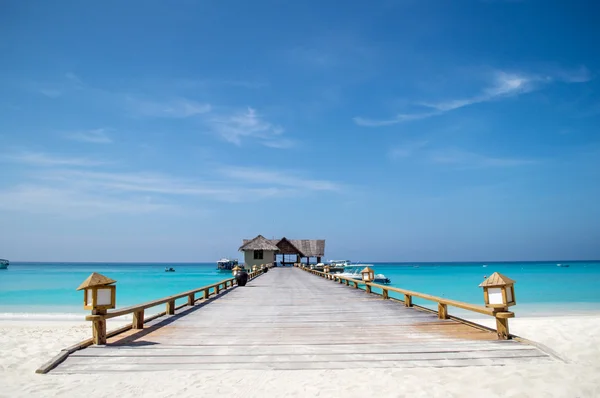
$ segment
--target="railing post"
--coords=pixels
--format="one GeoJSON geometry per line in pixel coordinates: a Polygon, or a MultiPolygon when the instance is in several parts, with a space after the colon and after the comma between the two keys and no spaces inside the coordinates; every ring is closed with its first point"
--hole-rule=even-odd
{"type": "Polygon", "coordinates": [[[389,293],[387,289],[382,289],[382,293],[383,299],[389,299],[389,293]]]}
{"type": "Polygon", "coordinates": [[[347,278],[345,282],[346,286],[349,286],[349,281],[347,278]]]}
{"type": "Polygon", "coordinates": [[[358,290],[358,282],[356,281],[352,282],[354,283],[354,288],[357,288],[358,290]]]}
{"type": "Polygon", "coordinates": [[[132,328],[133,329],[143,329],[144,319],[144,311],[143,309],[133,313],[132,328]]]}
{"type": "Polygon", "coordinates": [[[218,295],[220,290],[220,284],[216,284],[214,288],[215,288],[215,295],[218,295]]]}
{"type": "Polygon", "coordinates": [[[405,298],[404,301],[406,307],[412,307],[412,296],[410,295],[405,294],[404,297],[405,298]]]}
{"type": "Polygon", "coordinates": [[[166,303],[166,314],[169,315],[174,315],[175,313],[175,300],[171,300],[166,303]]]}
{"type": "Polygon", "coordinates": [[[446,304],[438,303],[438,319],[448,319],[448,313],[447,306],[446,304]]]}
{"type": "MultiPolygon", "coordinates": [[[[96,345],[106,345],[107,340],[106,333],[106,318],[102,317],[94,320],[92,324],[93,330],[93,343],[96,345]]],[[[94,310],[92,315],[105,315],[107,311],[103,310],[94,310]]]]}
{"type": "Polygon", "coordinates": [[[209,298],[210,293],[209,292],[209,288],[205,289],[204,288],[203,295],[205,300],[209,298]]]}
{"type": "Polygon", "coordinates": [[[499,311],[495,312],[494,316],[496,320],[496,327],[497,331],[498,339],[502,340],[506,340],[510,339],[509,327],[508,322],[508,317],[501,315],[508,315],[515,316],[512,313],[504,312],[507,309],[501,309],[502,312],[499,311]]]}
{"type": "Polygon", "coordinates": [[[189,306],[193,306],[195,302],[195,294],[193,293],[191,293],[188,297],[187,305],[189,306]]]}
{"type": "Polygon", "coordinates": [[[367,293],[371,293],[372,291],[370,284],[366,283],[368,284],[365,284],[365,290],[367,293]]]}

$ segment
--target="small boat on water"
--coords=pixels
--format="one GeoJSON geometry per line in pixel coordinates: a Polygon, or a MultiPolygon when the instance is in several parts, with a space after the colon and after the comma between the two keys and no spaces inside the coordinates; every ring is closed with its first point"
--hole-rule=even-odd
{"type": "Polygon", "coordinates": [[[9,265],[9,260],[4,259],[0,259],[0,269],[7,269],[9,265]]]}
{"type": "MultiPolygon", "coordinates": [[[[346,270],[338,275],[355,279],[361,279],[362,281],[362,276],[361,271],[366,267],[371,265],[368,264],[353,264],[352,266],[346,267],[346,270]]],[[[380,284],[390,284],[391,280],[383,274],[375,274],[373,282],[380,284]]]]}
{"type": "Polygon", "coordinates": [[[238,266],[243,269],[244,267],[243,265],[239,265],[237,259],[221,258],[223,259],[218,260],[217,263],[217,270],[226,271],[230,271],[237,266],[238,266]]]}
{"type": "Polygon", "coordinates": [[[165,270],[165,272],[175,272],[175,269],[172,267],[166,267],[165,270]]]}
{"type": "Polygon", "coordinates": [[[557,264],[557,267],[561,267],[566,268],[571,266],[568,264],[557,264]]]}

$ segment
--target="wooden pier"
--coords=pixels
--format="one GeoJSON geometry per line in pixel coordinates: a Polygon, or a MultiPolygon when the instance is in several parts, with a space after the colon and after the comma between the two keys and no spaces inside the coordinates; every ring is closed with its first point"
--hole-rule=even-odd
{"type": "Polygon", "coordinates": [[[106,346],[91,346],[73,352],[49,374],[69,374],[174,370],[270,370],[433,367],[485,366],[548,362],[556,360],[536,347],[517,340],[500,340],[494,331],[472,326],[454,319],[440,319],[436,313],[406,306],[399,302],[317,276],[296,267],[274,268],[250,281],[245,287],[230,287],[209,297],[177,308],[174,315],[165,315],[144,324],[142,329],[133,329],[109,338],[106,346]]]}

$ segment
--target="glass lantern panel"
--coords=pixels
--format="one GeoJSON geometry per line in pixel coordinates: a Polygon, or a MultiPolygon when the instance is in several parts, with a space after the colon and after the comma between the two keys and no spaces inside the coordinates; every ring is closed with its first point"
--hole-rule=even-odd
{"type": "Polygon", "coordinates": [[[502,289],[500,288],[489,288],[488,291],[489,304],[504,304],[503,299],[502,293],[502,289]]]}
{"type": "Polygon", "coordinates": [[[93,301],[93,290],[91,289],[86,289],[86,299],[85,304],[87,305],[91,305],[93,301]]]}
{"type": "Polygon", "coordinates": [[[507,287],[506,290],[507,300],[508,302],[512,302],[513,300],[512,292],[512,288],[511,287],[507,287]]]}
{"type": "Polygon", "coordinates": [[[111,305],[111,289],[103,288],[99,288],[97,294],[97,305],[102,306],[111,305]]]}

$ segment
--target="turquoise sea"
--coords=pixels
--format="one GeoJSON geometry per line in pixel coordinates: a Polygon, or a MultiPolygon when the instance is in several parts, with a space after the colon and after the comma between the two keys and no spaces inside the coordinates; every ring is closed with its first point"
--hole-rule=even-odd
{"type": "MultiPolygon", "coordinates": [[[[83,293],[75,290],[90,273],[99,272],[117,281],[117,306],[122,307],[174,294],[216,282],[230,277],[230,273],[217,271],[215,263],[71,263],[15,262],[6,270],[0,270],[0,319],[29,317],[62,318],[78,318],[87,312],[82,309],[83,293]],[[163,272],[166,266],[175,267],[176,273],[163,272]]],[[[568,268],[557,267],[555,262],[467,263],[372,263],[376,273],[382,273],[391,279],[393,286],[467,302],[483,304],[482,290],[478,286],[485,276],[497,271],[517,281],[515,290],[518,305],[513,307],[517,315],[542,315],[559,310],[565,314],[577,314],[600,311],[600,261],[580,262],[559,261],[569,264],[568,268]]],[[[416,304],[431,305],[425,301],[415,299],[416,304]]]]}

